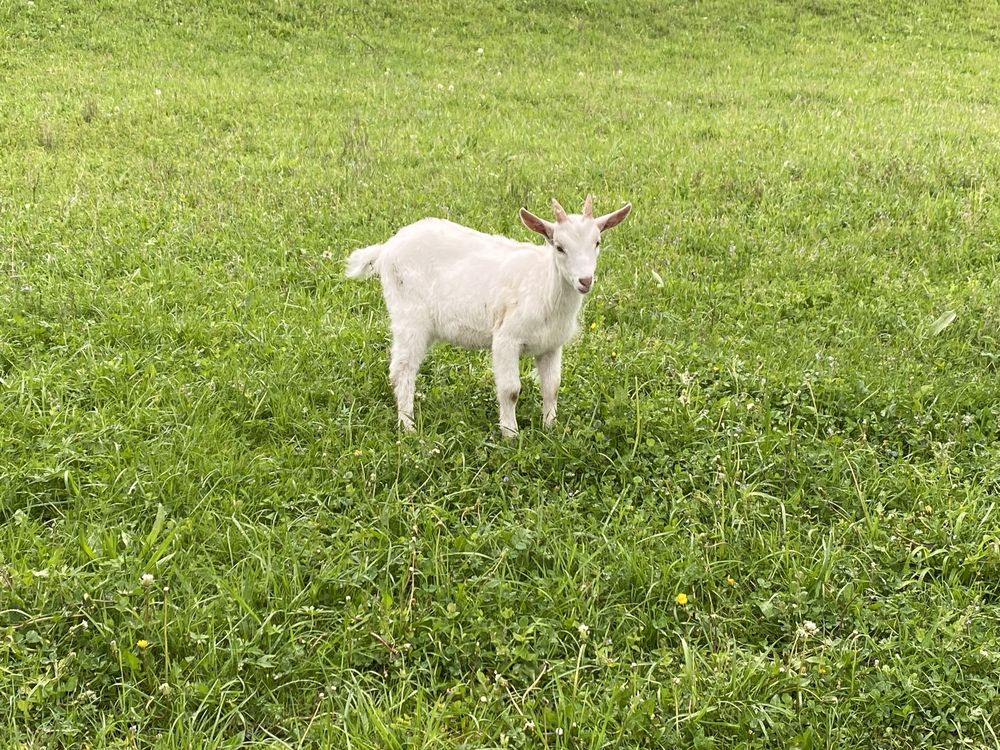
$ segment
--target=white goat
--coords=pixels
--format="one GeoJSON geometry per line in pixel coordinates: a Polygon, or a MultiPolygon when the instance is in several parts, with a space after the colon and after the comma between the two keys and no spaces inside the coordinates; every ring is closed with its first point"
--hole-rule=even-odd
{"type": "Polygon", "coordinates": [[[426,218],[401,229],[385,243],[356,250],[347,259],[346,276],[359,279],[379,274],[390,319],[393,339],[389,372],[397,403],[399,424],[407,431],[413,431],[413,405],[416,375],[430,345],[441,339],[466,348],[491,348],[502,435],[509,438],[518,434],[515,410],[520,390],[519,358],[523,353],[535,357],[542,397],[544,427],[550,427],[555,420],[562,348],[575,332],[583,298],[592,288],[602,232],[624,221],[631,209],[631,203],[610,214],[594,218],[592,196],[587,196],[581,214],[568,215],[554,198],[552,202],[556,223],[546,221],[521,208],[519,217],[528,228],[546,238],[543,246],[476,231],[443,219],[426,218]]]}

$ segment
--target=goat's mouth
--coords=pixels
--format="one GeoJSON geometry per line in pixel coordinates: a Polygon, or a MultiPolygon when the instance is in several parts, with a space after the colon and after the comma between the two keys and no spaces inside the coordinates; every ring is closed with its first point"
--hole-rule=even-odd
{"type": "Polygon", "coordinates": [[[580,293],[584,295],[588,294],[592,290],[592,285],[588,286],[584,286],[578,283],[575,286],[580,293]]]}

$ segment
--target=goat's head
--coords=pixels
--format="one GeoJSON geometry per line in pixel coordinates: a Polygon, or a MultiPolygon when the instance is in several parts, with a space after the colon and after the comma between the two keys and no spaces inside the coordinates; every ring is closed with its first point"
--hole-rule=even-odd
{"type": "Polygon", "coordinates": [[[594,218],[593,213],[593,197],[588,195],[580,214],[568,215],[553,197],[552,204],[556,222],[547,222],[521,207],[520,217],[525,226],[543,236],[552,249],[556,265],[563,279],[580,293],[585,294],[592,288],[600,246],[601,233],[624,221],[631,210],[630,202],[613,213],[594,218]]]}

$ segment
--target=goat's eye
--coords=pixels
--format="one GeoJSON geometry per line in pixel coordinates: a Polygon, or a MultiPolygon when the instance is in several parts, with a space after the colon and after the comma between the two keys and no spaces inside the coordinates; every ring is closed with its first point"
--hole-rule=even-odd
{"type": "Polygon", "coordinates": [[[565,254],[565,249],[561,246],[556,244],[555,248],[557,252],[561,254],[565,254]]]}

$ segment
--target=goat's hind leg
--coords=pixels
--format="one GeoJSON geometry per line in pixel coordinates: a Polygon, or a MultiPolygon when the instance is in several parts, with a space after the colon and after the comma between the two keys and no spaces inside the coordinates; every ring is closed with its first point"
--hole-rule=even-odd
{"type": "Polygon", "coordinates": [[[426,354],[430,339],[426,328],[409,325],[393,326],[393,339],[389,370],[390,381],[393,387],[397,403],[398,423],[406,431],[414,431],[413,407],[416,377],[420,366],[426,354]]]}

